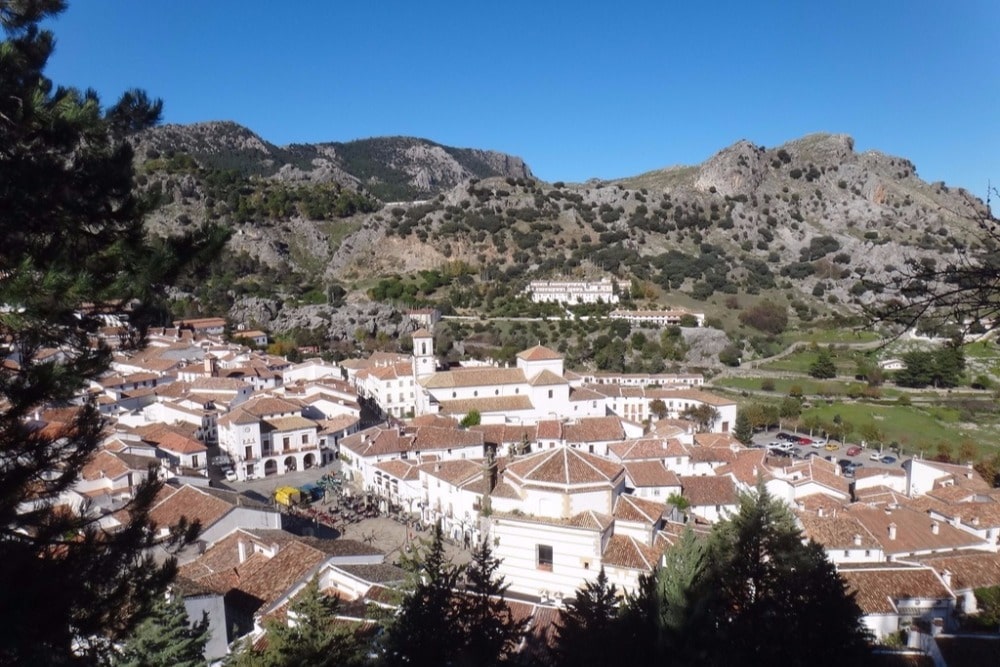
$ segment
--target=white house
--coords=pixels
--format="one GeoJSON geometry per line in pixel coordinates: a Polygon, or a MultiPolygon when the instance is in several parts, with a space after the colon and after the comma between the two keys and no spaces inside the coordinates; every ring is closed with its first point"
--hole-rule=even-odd
{"type": "Polygon", "coordinates": [[[919,621],[949,629],[952,623],[955,596],[934,569],[926,567],[905,567],[888,565],[883,567],[865,567],[861,569],[842,567],[838,571],[846,583],[848,591],[855,593],[855,599],[863,613],[863,622],[872,632],[876,639],[882,639],[919,621]]]}
{"type": "Polygon", "coordinates": [[[321,464],[323,460],[318,438],[319,425],[316,421],[303,417],[301,404],[280,398],[264,396],[246,402],[218,420],[219,440],[220,447],[236,462],[235,468],[239,479],[267,476],[305,469],[321,464]]]}

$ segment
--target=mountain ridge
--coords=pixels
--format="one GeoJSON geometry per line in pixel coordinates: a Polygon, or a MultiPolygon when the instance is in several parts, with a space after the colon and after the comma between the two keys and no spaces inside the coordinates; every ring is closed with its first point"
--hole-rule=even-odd
{"type": "Polygon", "coordinates": [[[145,190],[159,192],[163,201],[150,217],[154,233],[171,233],[209,220],[232,229],[231,254],[245,257],[243,270],[226,273],[224,296],[213,307],[230,307],[246,293],[293,303],[304,294],[343,292],[353,299],[372,298],[470,312],[487,312],[513,300],[532,278],[610,276],[644,294],[638,305],[678,304],[726,314],[732,300],[778,299],[801,320],[857,310],[889,291],[907,261],[938,262],[977,246],[977,225],[989,215],[984,204],[965,191],[921,180],[911,160],[871,151],[856,153],[850,136],[817,132],[768,149],[743,139],[720,150],[699,165],[668,167],[628,178],[572,184],[539,182],[521,158],[478,149],[450,149],[425,139],[398,137],[277,148],[237,124],[201,124],[186,137],[173,125],[136,139],[136,157],[145,190]],[[410,199],[375,198],[373,188],[378,184],[409,188],[410,199]],[[239,175],[219,166],[254,158],[239,175]]]}

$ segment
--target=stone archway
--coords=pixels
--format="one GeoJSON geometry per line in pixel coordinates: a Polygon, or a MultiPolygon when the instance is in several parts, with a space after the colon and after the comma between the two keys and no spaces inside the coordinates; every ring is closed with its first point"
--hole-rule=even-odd
{"type": "Polygon", "coordinates": [[[310,453],[305,455],[303,463],[303,469],[309,469],[315,465],[315,458],[314,454],[310,453]]]}
{"type": "Polygon", "coordinates": [[[291,472],[297,470],[297,461],[294,456],[290,456],[285,458],[284,463],[285,472],[291,472]]]}
{"type": "Polygon", "coordinates": [[[278,471],[277,462],[273,459],[268,459],[264,465],[264,472],[265,476],[276,475],[278,471]]]}

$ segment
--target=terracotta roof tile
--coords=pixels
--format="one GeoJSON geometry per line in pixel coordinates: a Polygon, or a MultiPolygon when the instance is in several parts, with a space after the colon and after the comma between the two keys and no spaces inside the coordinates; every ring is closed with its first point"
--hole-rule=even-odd
{"type": "Polygon", "coordinates": [[[557,352],[544,346],[537,345],[516,354],[517,358],[528,361],[562,360],[563,356],[557,352]]]}
{"type": "Polygon", "coordinates": [[[503,412],[526,410],[530,410],[534,407],[529,396],[525,395],[518,395],[514,396],[500,396],[465,399],[443,400],[439,401],[441,412],[448,414],[466,414],[474,410],[484,413],[503,412]]]}
{"type": "Polygon", "coordinates": [[[609,539],[602,556],[602,564],[606,566],[650,572],[657,565],[661,556],[661,552],[640,542],[633,537],[624,535],[614,535],[609,539]]]}
{"type": "Polygon", "coordinates": [[[953,555],[943,556],[927,556],[919,558],[920,562],[933,568],[943,576],[946,571],[951,574],[951,590],[958,591],[979,588],[1000,586],[1000,554],[991,552],[979,551],[964,551],[953,555]]]}
{"type": "Polygon", "coordinates": [[[199,521],[203,529],[209,527],[228,513],[234,506],[190,485],[185,485],[154,506],[150,513],[150,518],[156,523],[158,527],[163,528],[176,525],[182,518],[186,518],[189,522],[199,521]]]}
{"type": "Polygon", "coordinates": [[[680,487],[680,480],[674,472],[668,469],[659,461],[630,461],[624,463],[627,477],[635,488],[658,487],[680,487]]]}
{"type": "Polygon", "coordinates": [[[438,389],[483,386],[526,384],[527,380],[522,369],[510,368],[477,367],[436,373],[421,381],[422,386],[429,389],[438,389]]]}
{"type": "Polygon", "coordinates": [[[622,461],[659,460],[666,458],[681,458],[689,456],[689,450],[675,438],[645,437],[643,438],[612,443],[607,447],[612,457],[622,461]]]}
{"type": "Polygon", "coordinates": [[[853,505],[848,508],[879,542],[887,555],[923,551],[956,549],[974,547],[983,543],[981,539],[954,527],[943,521],[936,521],[926,514],[904,507],[889,510],[885,510],[853,505]],[[895,526],[895,539],[890,539],[890,525],[895,526]]]}
{"type": "Polygon", "coordinates": [[[565,423],[562,430],[564,440],[568,443],[612,442],[624,439],[625,434],[620,417],[608,416],[606,417],[596,417],[582,418],[574,422],[565,423]]]}
{"type": "Polygon", "coordinates": [[[661,521],[666,504],[624,494],[617,497],[615,502],[614,513],[615,520],[643,523],[654,525],[661,521]]]}
{"type": "Polygon", "coordinates": [[[891,614],[896,612],[895,600],[910,598],[941,599],[954,599],[952,595],[931,568],[880,567],[879,568],[841,569],[840,574],[845,581],[849,592],[855,593],[857,603],[865,614],[891,614]]]}
{"type": "Polygon", "coordinates": [[[728,476],[681,476],[682,495],[694,506],[702,506],[731,505],[738,502],[738,492],[732,479],[728,476]]]}
{"type": "Polygon", "coordinates": [[[572,486],[585,485],[615,485],[619,477],[625,473],[622,466],[598,456],[566,447],[561,447],[532,454],[509,463],[506,473],[515,483],[526,484],[540,483],[572,486]]]}
{"type": "Polygon", "coordinates": [[[129,472],[130,468],[119,458],[114,454],[110,452],[101,450],[97,452],[85,465],[82,469],[81,476],[86,480],[91,481],[102,478],[112,479],[123,476],[129,472]]]}
{"type": "Polygon", "coordinates": [[[846,513],[841,513],[835,516],[824,513],[822,517],[810,512],[799,512],[797,515],[802,525],[804,535],[822,545],[827,549],[862,548],[868,549],[881,547],[879,543],[856,517],[846,513]]]}

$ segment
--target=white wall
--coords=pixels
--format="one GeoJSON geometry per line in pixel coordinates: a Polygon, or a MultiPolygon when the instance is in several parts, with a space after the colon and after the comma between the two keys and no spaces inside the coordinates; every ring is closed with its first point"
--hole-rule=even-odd
{"type": "Polygon", "coordinates": [[[494,553],[501,562],[499,569],[513,592],[534,596],[538,596],[540,591],[557,592],[571,598],[586,580],[596,578],[600,568],[601,546],[601,535],[598,531],[569,527],[548,523],[533,523],[504,517],[493,519],[491,534],[495,542],[494,553]],[[551,570],[539,569],[537,565],[537,545],[547,545],[553,548],[553,564],[551,570]]]}

